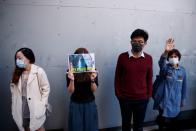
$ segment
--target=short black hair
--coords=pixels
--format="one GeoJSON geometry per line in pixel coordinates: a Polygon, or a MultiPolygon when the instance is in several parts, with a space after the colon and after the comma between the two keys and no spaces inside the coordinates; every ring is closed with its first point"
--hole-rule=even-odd
{"type": "Polygon", "coordinates": [[[145,41],[145,43],[148,39],[148,35],[147,31],[146,31],[142,29],[137,29],[133,31],[130,37],[132,39],[136,37],[143,37],[145,41]]]}
{"type": "Polygon", "coordinates": [[[20,48],[20,49],[16,51],[15,58],[16,61],[16,54],[21,51],[25,57],[29,60],[31,64],[35,63],[35,58],[34,54],[32,50],[28,48],[20,48]]]}
{"type": "Polygon", "coordinates": [[[179,50],[175,49],[172,49],[172,50],[168,52],[167,60],[169,60],[169,57],[173,55],[174,54],[176,54],[178,57],[180,61],[181,57],[181,52],[180,54],[179,50]]]}

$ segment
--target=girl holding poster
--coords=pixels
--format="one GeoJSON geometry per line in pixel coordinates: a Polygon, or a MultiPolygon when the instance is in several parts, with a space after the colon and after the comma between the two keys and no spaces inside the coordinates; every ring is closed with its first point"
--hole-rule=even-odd
{"type": "MultiPolygon", "coordinates": [[[[97,73],[95,70],[91,72],[86,72],[74,73],[69,69],[67,73],[67,88],[70,93],[72,93],[69,108],[69,116],[68,125],[69,131],[98,131],[98,119],[97,106],[96,106],[94,93],[96,90],[98,86],[98,80],[97,73]]],[[[83,48],[79,48],[73,53],[76,54],[87,54],[89,53],[87,49],[83,48]]]]}

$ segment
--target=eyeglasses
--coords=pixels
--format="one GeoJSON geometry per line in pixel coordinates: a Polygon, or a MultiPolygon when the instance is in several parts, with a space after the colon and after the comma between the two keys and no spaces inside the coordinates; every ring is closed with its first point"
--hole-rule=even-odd
{"type": "Polygon", "coordinates": [[[130,41],[131,44],[136,43],[140,44],[144,44],[146,42],[140,41],[130,41]]]}

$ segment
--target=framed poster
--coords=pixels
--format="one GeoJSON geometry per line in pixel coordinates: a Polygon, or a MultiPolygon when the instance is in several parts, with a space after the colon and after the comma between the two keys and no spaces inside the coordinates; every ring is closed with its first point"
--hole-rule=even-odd
{"type": "Polygon", "coordinates": [[[73,72],[74,73],[90,72],[95,72],[95,57],[94,53],[90,53],[88,54],[72,54],[68,55],[68,64],[69,70],[73,72]]]}

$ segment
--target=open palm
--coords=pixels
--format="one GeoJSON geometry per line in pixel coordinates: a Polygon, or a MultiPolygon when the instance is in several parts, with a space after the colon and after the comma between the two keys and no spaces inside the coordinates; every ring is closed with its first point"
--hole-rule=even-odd
{"type": "Polygon", "coordinates": [[[170,38],[166,41],[165,51],[169,52],[170,51],[174,48],[174,39],[170,38]]]}

